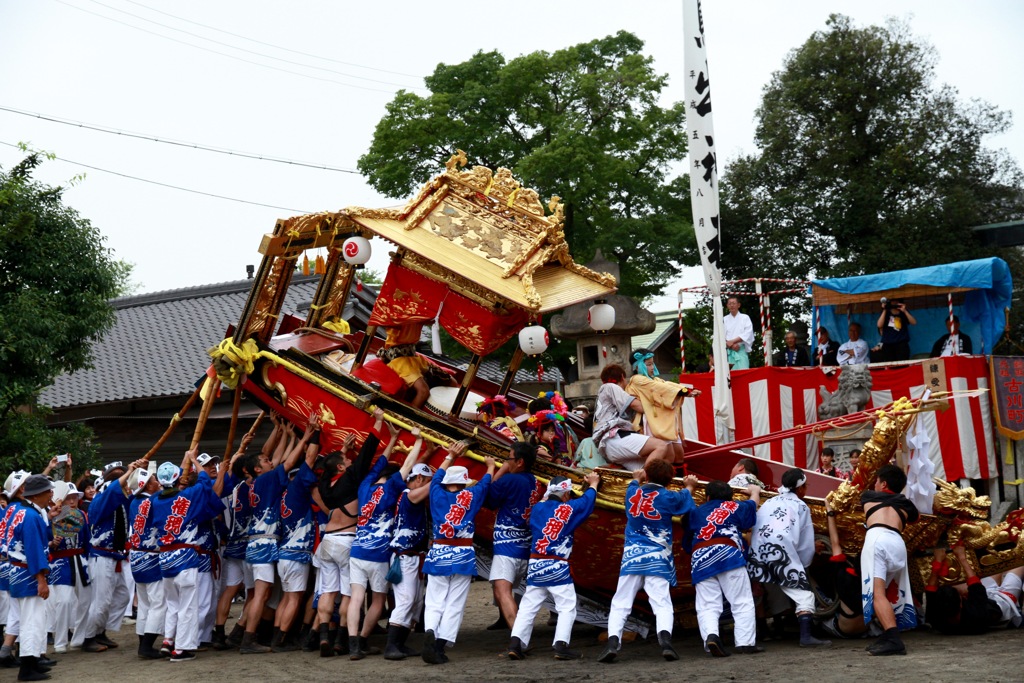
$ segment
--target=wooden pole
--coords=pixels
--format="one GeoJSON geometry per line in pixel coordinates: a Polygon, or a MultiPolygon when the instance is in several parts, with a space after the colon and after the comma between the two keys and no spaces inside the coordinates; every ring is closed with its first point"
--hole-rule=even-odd
{"type": "Polygon", "coordinates": [[[211,388],[210,394],[204,402],[199,416],[197,422],[189,450],[194,450],[197,448],[210,412],[216,399],[216,391],[220,381],[216,376],[213,380],[214,384],[211,388]]]}
{"type": "Polygon", "coordinates": [[[234,390],[233,404],[228,436],[223,460],[227,462],[232,454],[239,413],[241,397],[241,382],[234,390]]]}
{"type": "Polygon", "coordinates": [[[181,409],[174,416],[170,424],[166,429],[164,433],[143,457],[143,459],[148,461],[153,455],[155,455],[175,430],[178,424],[189,410],[200,395],[202,383],[189,398],[181,409]]]}

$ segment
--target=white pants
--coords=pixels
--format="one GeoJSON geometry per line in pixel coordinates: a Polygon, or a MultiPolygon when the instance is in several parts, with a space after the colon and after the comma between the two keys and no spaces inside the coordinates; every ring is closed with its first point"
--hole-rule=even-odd
{"type": "Polygon", "coordinates": [[[982,578],[982,583],[985,587],[990,600],[994,601],[1001,611],[1001,618],[998,624],[1000,627],[1010,625],[1017,627],[1021,624],[1022,618],[1021,611],[1018,605],[1022,594],[1022,578],[1012,573],[1008,572],[1003,575],[1001,584],[997,584],[993,577],[982,578]]]}
{"type": "Polygon", "coordinates": [[[608,637],[615,636],[621,640],[624,627],[629,614],[633,608],[635,597],[640,588],[644,588],[655,615],[657,632],[666,631],[672,633],[674,618],[674,612],[670,594],[670,588],[668,580],[662,577],[635,575],[620,575],[615,593],[611,603],[608,620],[608,637]]]}
{"type": "Polygon", "coordinates": [[[12,601],[18,603],[21,621],[19,637],[21,656],[38,657],[45,654],[47,645],[46,601],[37,596],[26,598],[16,598],[12,601]]]}
{"type": "Polygon", "coordinates": [[[125,561],[122,565],[122,571],[129,598],[123,613],[123,617],[131,617],[133,610],[133,596],[135,595],[136,585],[129,561],[125,561]]]}
{"type": "Polygon", "coordinates": [[[76,609],[77,602],[74,587],[70,585],[50,585],[50,595],[45,602],[47,618],[46,622],[48,631],[53,633],[53,643],[55,651],[64,652],[68,646],[68,632],[72,625],[76,609]]]}
{"type": "Polygon", "coordinates": [[[5,634],[17,636],[20,632],[20,626],[21,620],[20,613],[20,604],[16,598],[9,599],[8,614],[8,618],[5,630],[5,634]]]}
{"type": "Polygon", "coordinates": [[[706,642],[709,635],[719,635],[719,621],[723,608],[723,598],[729,602],[734,620],[734,637],[736,647],[756,645],[756,629],[755,610],[749,577],[744,566],[726,571],[695,584],[696,596],[695,607],[702,640],[706,642]]]}
{"type": "Polygon", "coordinates": [[[424,598],[424,586],[419,574],[421,555],[402,555],[399,560],[402,571],[402,582],[392,585],[394,597],[394,606],[389,620],[389,624],[411,628],[418,617],[424,598]]]}
{"type": "Polygon", "coordinates": [[[163,579],[148,583],[136,583],[136,589],[138,600],[138,609],[136,625],[136,631],[138,635],[163,633],[165,624],[166,606],[163,579]]]}
{"type": "Polygon", "coordinates": [[[511,635],[518,638],[525,649],[529,644],[536,616],[547,597],[550,596],[554,602],[558,616],[553,643],[561,642],[570,643],[572,627],[575,620],[577,599],[574,585],[570,583],[557,586],[527,586],[519,607],[511,635]]]}
{"type": "Polygon", "coordinates": [[[164,638],[175,642],[175,651],[197,650],[199,645],[198,602],[198,569],[192,568],[183,571],[173,577],[165,577],[163,580],[166,604],[166,608],[164,638]]]}
{"type": "Polygon", "coordinates": [[[437,638],[447,640],[449,645],[454,644],[464,615],[464,611],[472,576],[463,574],[448,576],[428,575],[425,597],[424,630],[432,630],[437,638]]]}
{"type": "Polygon", "coordinates": [[[355,539],[355,533],[327,533],[323,538],[317,551],[319,555],[322,593],[339,593],[346,596],[351,596],[350,565],[350,557],[351,547],[355,539]]]}
{"type": "Polygon", "coordinates": [[[791,599],[795,602],[796,614],[813,613],[815,609],[815,598],[813,593],[809,590],[780,586],[781,590],[791,599]]]}
{"type": "Polygon", "coordinates": [[[118,632],[120,628],[126,606],[131,601],[131,595],[128,591],[124,572],[128,570],[129,564],[127,560],[120,561],[122,572],[117,572],[118,560],[106,557],[92,556],[89,561],[89,568],[93,599],[89,626],[86,632],[86,637],[92,637],[107,630],[118,632]]]}
{"type": "Polygon", "coordinates": [[[70,645],[73,648],[81,647],[85,638],[85,634],[89,627],[91,615],[93,589],[91,581],[89,586],[78,584],[74,588],[77,597],[75,611],[73,619],[73,633],[70,645]]]}
{"type": "Polygon", "coordinates": [[[197,586],[198,598],[198,632],[200,642],[207,642],[211,640],[216,614],[217,598],[215,581],[212,572],[198,572],[197,586]]]}

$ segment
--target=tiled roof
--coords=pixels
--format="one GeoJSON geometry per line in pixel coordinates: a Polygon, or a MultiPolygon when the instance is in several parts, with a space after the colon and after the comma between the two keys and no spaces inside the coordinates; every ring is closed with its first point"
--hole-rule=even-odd
{"type": "MultiPolygon", "coordinates": [[[[39,403],[55,408],[100,404],[108,402],[173,396],[189,393],[210,362],[205,350],[223,338],[229,325],[237,324],[253,280],[243,280],[115,299],[111,302],[117,313],[116,325],[93,348],[93,368],[59,376],[55,383],[41,392],[39,403]]],[[[305,315],[316,290],[318,277],[295,277],[287,293],[283,311],[305,315]]]]}
{"type": "Polygon", "coordinates": [[[675,335],[676,343],[678,345],[678,326],[677,322],[678,316],[677,312],[673,311],[656,313],[656,322],[655,329],[650,333],[632,337],[631,341],[633,349],[646,348],[650,349],[656,348],[667,340],[666,335],[671,331],[675,335]]]}

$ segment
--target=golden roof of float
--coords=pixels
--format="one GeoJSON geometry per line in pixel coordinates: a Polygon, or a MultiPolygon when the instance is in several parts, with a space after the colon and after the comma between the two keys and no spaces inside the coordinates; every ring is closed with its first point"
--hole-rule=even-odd
{"type": "Polygon", "coordinates": [[[461,171],[467,158],[461,150],[446,163],[446,171],[433,179],[402,208],[378,209],[351,207],[339,213],[320,213],[281,221],[275,235],[307,236],[313,230],[318,238],[324,231],[355,231],[367,236],[376,235],[398,246],[402,254],[402,265],[448,284],[453,289],[491,305],[498,302],[542,315],[583,301],[606,297],[616,290],[614,276],[593,271],[572,261],[564,235],[562,207],[557,196],[548,203],[552,214],[547,216],[536,191],[521,186],[508,169],[501,168],[495,173],[482,165],[461,171]]]}

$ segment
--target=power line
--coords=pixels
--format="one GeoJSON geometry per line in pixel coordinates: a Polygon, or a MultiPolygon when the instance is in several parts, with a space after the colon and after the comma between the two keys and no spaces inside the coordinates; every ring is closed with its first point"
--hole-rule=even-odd
{"type": "Polygon", "coordinates": [[[133,0],[123,0],[128,3],[177,20],[183,22],[235,37],[279,50],[334,63],[385,73],[419,79],[422,76],[353,63],[317,55],[254,39],[222,29],[174,15],[133,0]]]}
{"type": "Polygon", "coordinates": [[[333,83],[342,86],[374,92],[378,92],[393,95],[394,91],[357,85],[328,78],[324,78],[269,65],[222,52],[184,41],[115,19],[74,5],[63,0],[54,0],[54,1],[82,12],[93,15],[166,40],[235,60],[272,70],[323,82],[333,83]]]}
{"type": "Polygon", "coordinates": [[[182,147],[207,151],[244,158],[281,163],[290,165],[359,175],[356,170],[292,160],[253,153],[214,147],[189,142],[164,139],[154,135],[124,131],[96,124],[90,124],[21,110],[0,105],[0,110],[20,115],[27,116],[50,122],[121,136],[145,140],[182,147]]]}
{"type": "MultiPolygon", "coordinates": [[[[52,159],[117,176],[128,179],[186,192],[239,203],[293,212],[297,214],[306,214],[311,212],[305,210],[266,204],[240,199],[173,185],[126,174],[71,160],[54,155],[47,155],[52,159]]],[[[18,145],[0,141],[0,145],[18,149],[23,149],[18,145]]]]}
{"type": "Polygon", "coordinates": [[[347,73],[328,68],[298,62],[251,50],[213,39],[150,19],[104,3],[97,0],[87,0],[100,6],[155,25],[170,30],[174,31],[235,50],[261,57],[278,61],[285,63],[335,74],[351,78],[387,85],[393,85],[401,88],[416,87],[347,73]]]}

